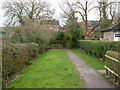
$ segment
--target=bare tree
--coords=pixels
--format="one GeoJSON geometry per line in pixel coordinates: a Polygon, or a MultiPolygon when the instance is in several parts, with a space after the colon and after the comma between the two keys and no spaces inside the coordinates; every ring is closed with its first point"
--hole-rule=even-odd
{"type": "Polygon", "coordinates": [[[105,0],[107,1],[103,0],[97,1],[98,3],[98,5],[93,8],[96,8],[99,12],[99,17],[98,15],[99,19],[98,21],[100,22],[92,29],[91,29],[89,33],[88,32],[88,36],[92,31],[94,31],[99,25],[101,30],[105,28],[110,25],[111,25],[111,24],[113,21],[115,17],[116,13],[116,5],[117,3],[110,0],[105,0]]]}
{"type": "Polygon", "coordinates": [[[65,4],[63,5],[59,5],[59,6],[63,12],[62,18],[66,18],[67,20],[65,23],[72,22],[75,20],[75,15],[76,13],[75,8],[74,8],[72,3],[70,3],[67,1],[63,3],[65,4]],[[65,5],[67,7],[62,7],[65,5]],[[71,18],[71,21],[68,21],[68,19],[70,20],[71,18]],[[72,20],[73,18],[74,20],[72,20]]]}
{"type": "Polygon", "coordinates": [[[82,19],[85,23],[85,29],[86,29],[85,33],[87,34],[88,28],[88,15],[91,10],[95,8],[93,7],[91,7],[91,6],[94,1],[95,0],[89,1],[91,0],[85,0],[85,2],[83,4],[81,0],[76,0],[78,1],[73,4],[75,5],[77,9],[76,12],[79,13],[82,18],[82,19]]]}
{"type": "Polygon", "coordinates": [[[67,2],[64,3],[65,6],[67,6],[66,10],[61,6],[59,7],[63,10],[64,14],[64,18],[68,19],[66,21],[66,27],[67,25],[66,31],[67,29],[66,35],[69,35],[70,37],[66,42],[69,44],[68,47],[75,47],[77,40],[81,38],[82,36],[82,31],[79,23],[77,22],[78,18],[76,15],[76,11],[73,3],[71,3],[67,1],[67,2]]]}
{"type": "Polygon", "coordinates": [[[23,16],[25,12],[24,8],[25,6],[25,2],[17,1],[6,2],[8,1],[4,2],[3,6],[1,7],[6,10],[5,15],[6,17],[7,15],[8,21],[7,25],[14,25],[18,23],[18,22],[22,24],[23,22],[23,16]]]}
{"type": "Polygon", "coordinates": [[[53,14],[54,14],[54,10],[52,9],[50,9],[50,5],[49,5],[45,2],[43,2],[39,0],[35,1],[37,0],[32,0],[24,2],[26,1],[23,0],[19,0],[21,1],[16,1],[6,2],[8,1],[4,2],[3,6],[3,10],[4,8],[6,12],[5,11],[5,16],[6,16],[8,17],[8,21],[7,25],[13,25],[20,24],[24,24],[24,20],[23,19],[24,17],[28,17],[33,20],[36,19],[40,20],[43,19],[51,19],[53,14]]]}
{"type": "Polygon", "coordinates": [[[112,22],[115,16],[116,10],[115,12],[116,8],[116,2],[113,2],[110,0],[106,1],[98,1],[98,6],[95,6],[98,8],[99,12],[99,19],[100,17],[99,21],[102,29],[103,28],[104,28],[110,25],[112,22]],[[111,19],[110,20],[110,18],[111,18],[111,19]]]}
{"type": "MultiPolygon", "coordinates": [[[[81,17],[85,24],[85,33],[87,36],[88,28],[88,15],[91,10],[94,9],[94,5],[93,7],[92,5],[94,1],[95,0],[89,1],[91,0],[85,0],[85,2],[81,1],[82,0],[79,0],[75,1],[75,2],[71,4],[69,2],[65,3],[68,5],[69,9],[70,10],[66,10],[69,12],[66,12],[61,6],[61,8],[67,16],[71,14],[68,13],[71,12],[79,13],[80,17],[81,17]]],[[[92,29],[94,29],[99,26],[97,25],[92,29]]]]}
{"type": "Polygon", "coordinates": [[[117,6],[116,8],[117,4],[116,2],[113,2],[113,4],[110,4],[109,9],[110,16],[111,20],[111,24],[114,19],[116,15],[116,10],[117,6]]]}
{"type": "Polygon", "coordinates": [[[40,46],[43,52],[46,46],[52,38],[52,32],[50,30],[42,28],[42,26],[41,26],[39,21],[38,20],[34,20],[33,22],[33,20],[26,17],[25,19],[24,17],[24,24],[20,25],[21,26],[12,27],[12,31],[9,33],[11,33],[10,35],[10,39],[12,43],[27,43],[31,42],[38,43],[40,46]]]}
{"type": "Polygon", "coordinates": [[[52,18],[52,16],[54,13],[54,9],[50,9],[50,5],[48,3],[44,2],[43,2],[40,0],[37,1],[37,2],[33,0],[30,0],[27,4],[26,8],[25,9],[27,13],[27,15],[28,15],[30,19],[34,20],[35,19],[41,20],[44,19],[48,19],[52,18]]]}

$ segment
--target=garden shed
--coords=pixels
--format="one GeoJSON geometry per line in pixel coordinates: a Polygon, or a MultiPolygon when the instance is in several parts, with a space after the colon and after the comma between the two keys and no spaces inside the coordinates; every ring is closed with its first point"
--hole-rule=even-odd
{"type": "Polygon", "coordinates": [[[118,22],[116,23],[111,25],[107,28],[102,31],[103,33],[103,39],[106,41],[120,41],[120,22],[118,22]]]}

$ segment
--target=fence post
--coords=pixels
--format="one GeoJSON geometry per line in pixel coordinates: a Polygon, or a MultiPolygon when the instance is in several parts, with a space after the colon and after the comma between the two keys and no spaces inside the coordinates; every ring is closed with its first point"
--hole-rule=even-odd
{"type": "Polygon", "coordinates": [[[119,55],[120,57],[120,53],[112,51],[107,51],[105,56],[106,60],[105,64],[106,66],[105,65],[106,71],[106,76],[109,75],[110,77],[110,79],[112,79],[113,84],[117,84],[118,87],[120,87],[120,61],[118,57],[119,55]]]}
{"type": "Polygon", "coordinates": [[[117,80],[117,78],[115,74],[113,77],[113,83],[115,84],[117,80]]]}

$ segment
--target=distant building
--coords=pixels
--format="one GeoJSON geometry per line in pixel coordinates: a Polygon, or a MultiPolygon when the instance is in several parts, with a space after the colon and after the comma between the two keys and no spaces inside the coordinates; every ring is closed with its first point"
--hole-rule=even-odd
{"type": "Polygon", "coordinates": [[[118,22],[118,18],[117,18],[113,20],[112,23],[113,24],[117,23],[118,22]]]}
{"type": "MultiPolygon", "coordinates": [[[[90,31],[90,30],[94,28],[99,22],[97,21],[90,21],[92,20],[88,21],[88,30],[87,35],[90,31]]],[[[81,27],[85,28],[85,22],[83,20],[81,23],[80,21],[81,27]]],[[[91,32],[90,35],[91,35],[95,32],[91,32]]],[[[85,30],[84,29],[84,31],[85,31],[85,30]]]]}
{"type": "Polygon", "coordinates": [[[49,31],[54,31],[58,32],[59,30],[60,24],[59,26],[59,21],[57,20],[43,20],[45,21],[41,21],[41,25],[43,25],[43,28],[46,29],[51,30],[49,31]]]}
{"type": "Polygon", "coordinates": [[[67,27],[65,24],[62,28],[62,26],[58,29],[61,31],[65,32],[67,27]]]}
{"type": "Polygon", "coordinates": [[[106,41],[120,41],[120,22],[118,22],[116,23],[111,25],[107,28],[102,31],[103,33],[103,39],[106,41]]]}

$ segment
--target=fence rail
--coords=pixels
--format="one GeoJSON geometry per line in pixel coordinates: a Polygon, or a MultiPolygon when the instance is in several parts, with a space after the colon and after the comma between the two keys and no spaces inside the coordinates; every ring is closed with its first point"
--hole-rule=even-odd
{"type": "MultiPolygon", "coordinates": [[[[113,77],[113,81],[114,85],[116,82],[119,86],[120,88],[120,61],[118,57],[114,57],[117,56],[115,55],[119,53],[118,52],[108,51],[107,50],[105,57],[105,64],[106,72],[106,76],[108,76],[109,75],[112,79],[113,77]]],[[[117,55],[118,56],[120,55],[117,55]]]]}

